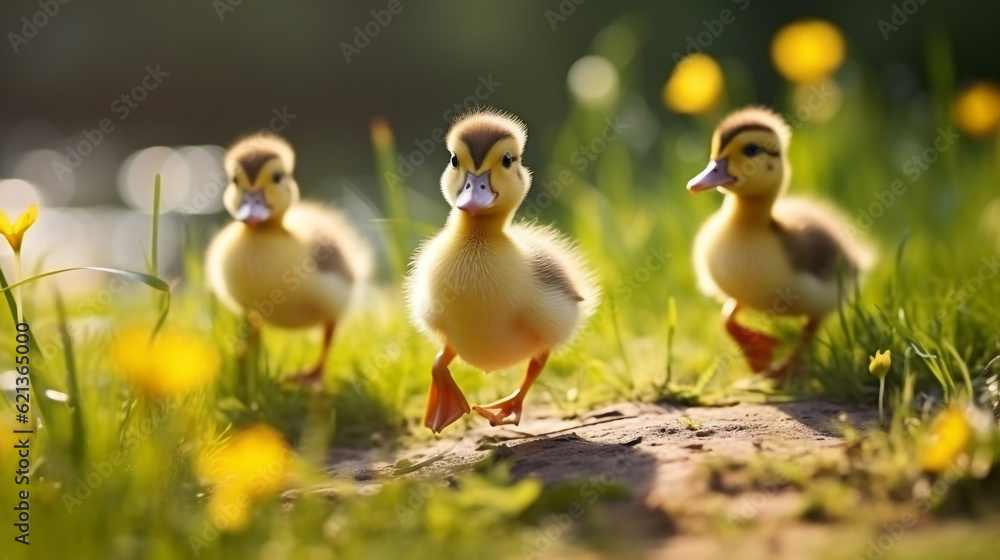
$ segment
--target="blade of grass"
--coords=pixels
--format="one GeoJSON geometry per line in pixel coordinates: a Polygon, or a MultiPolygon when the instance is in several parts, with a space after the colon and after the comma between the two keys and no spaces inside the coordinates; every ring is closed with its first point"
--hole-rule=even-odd
{"type": "Polygon", "coordinates": [[[11,312],[12,319],[17,323],[18,311],[17,304],[12,292],[10,291],[10,287],[3,273],[2,269],[0,269],[0,287],[6,299],[11,312]]]}
{"type": "Polygon", "coordinates": [[[668,296],[667,330],[666,365],[666,373],[663,387],[664,391],[668,391],[672,376],[673,350],[673,344],[674,336],[678,319],[677,316],[677,310],[675,298],[672,296],[668,296]]]}
{"type": "Polygon", "coordinates": [[[951,342],[945,340],[941,343],[947,351],[953,356],[965,383],[966,389],[968,392],[968,396],[974,396],[973,386],[969,369],[967,364],[960,354],[951,342]]]}
{"type": "MultiPolygon", "coordinates": [[[[155,277],[159,277],[158,243],[159,225],[161,206],[161,174],[157,173],[155,177],[154,184],[154,194],[151,233],[151,244],[149,264],[150,270],[150,274],[155,277]]],[[[170,294],[168,290],[161,296],[160,301],[162,310],[157,322],[151,334],[151,339],[155,338],[163,326],[169,312],[170,298],[170,294]]]]}
{"type": "Polygon", "coordinates": [[[406,270],[408,250],[406,233],[394,224],[408,222],[407,201],[405,187],[402,177],[396,172],[396,158],[397,152],[391,128],[384,118],[378,117],[372,120],[370,127],[372,143],[375,154],[376,168],[380,193],[391,221],[387,222],[390,227],[389,237],[393,240],[389,247],[392,264],[395,272],[395,278],[402,278],[406,270]]]}
{"type": "Polygon", "coordinates": [[[67,317],[63,300],[61,294],[56,290],[55,295],[55,305],[58,318],[58,325],[63,347],[64,357],[67,373],[67,386],[72,429],[71,448],[71,454],[77,468],[82,468],[86,459],[86,444],[87,440],[83,415],[83,404],[80,391],[73,343],[67,325],[67,317]]]}
{"type": "Polygon", "coordinates": [[[608,299],[611,307],[611,314],[612,324],[615,335],[617,346],[625,368],[626,384],[629,388],[630,398],[634,392],[634,379],[631,366],[628,357],[625,346],[618,315],[619,306],[617,301],[613,296],[608,299]]]}
{"type": "Polygon", "coordinates": [[[0,292],[6,292],[46,277],[73,271],[84,270],[103,272],[120,276],[146,284],[152,288],[166,293],[170,293],[170,287],[165,281],[157,277],[151,275],[119,269],[100,267],[73,267],[41,273],[22,280],[16,283],[2,288],[0,292]]]}
{"type": "Polygon", "coordinates": [[[158,172],[155,177],[154,184],[154,190],[151,239],[150,264],[150,274],[153,276],[158,276],[158,239],[159,221],[161,198],[161,176],[158,172]]]}
{"type": "MultiPolygon", "coordinates": [[[[165,321],[169,312],[171,299],[170,287],[164,280],[152,275],[117,269],[102,267],[74,267],[42,273],[35,275],[8,286],[4,286],[0,291],[8,295],[11,290],[43,278],[68,272],[82,270],[87,270],[107,273],[124,277],[128,279],[140,282],[156,290],[164,292],[165,296],[162,310],[152,334],[152,338],[157,334],[165,321]]],[[[11,303],[12,311],[16,318],[16,305],[11,303]]],[[[9,304],[11,298],[7,295],[9,304]]]]}

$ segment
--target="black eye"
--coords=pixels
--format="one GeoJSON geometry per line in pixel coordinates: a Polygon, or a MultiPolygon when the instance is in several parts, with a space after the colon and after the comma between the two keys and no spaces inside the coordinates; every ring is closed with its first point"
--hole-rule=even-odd
{"type": "Polygon", "coordinates": [[[745,146],[743,151],[746,156],[751,157],[756,156],[759,152],[759,146],[754,143],[750,143],[745,146]]]}
{"type": "Polygon", "coordinates": [[[511,155],[508,151],[508,153],[505,153],[503,157],[502,164],[504,168],[510,168],[513,160],[511,155]]]}
{"type": "Polygon", "coordinates": [[[452,154],[450,162],[453,168],[457,169],[459,166],[459,161],[456,154],[452,154]]]}
{"type": "Polygon", "coordinates": [[[280,183],[284,175],[280,172],[274,172],[273,177],[272,175],[272,180],[274,184],[280,183]]]}

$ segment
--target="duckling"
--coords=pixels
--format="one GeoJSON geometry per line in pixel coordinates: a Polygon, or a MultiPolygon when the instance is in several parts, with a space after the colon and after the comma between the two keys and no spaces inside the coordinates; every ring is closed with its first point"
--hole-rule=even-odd
{"type": "Polygon", "coordinates": [[[692,193],[719,188],[725,195],[723,206],[701,227],[694,244],[694,261],[699,284],[705,293],[727,300],[723,308],[724,325],[742,349],[752,370],[783,380],[792,368],[798,374],[799,354],[820,326],[822,319],[838,307],[842,290],[847,293],[861,270],[867,268],[872,258],[869,250],[851,236],[839,211],[815,202],[782,196],[788,185],[791,172],[787,155],[791,132],[784,119],[768,109],[750,107],[727,116],[714,131],[711,148],[711,160],[705,170],[688,182],[687,189],[692,193]],[[773,363],[773,352],[779,340],[739,324],[735,318],[743,306],[776,315],[805,317],[805,323],[796,347],[783,363],[773,363]],[[842,273],[845,282],[838,288],[838,277],[842,273]]]}
{"type": "Polygon", "coordinates": [[[261,133],[240,140],[228,150],[223,163],[230,180],[223,195],[225,207],[235,220],[214,236],[207,251],[206,267],[209,283],[220,300],[235,312],[246,314],[255,336],[262,321],[281,328],[323,327],[322,345],[318,361],[292,378],[303,383],[320,383],[337,323],[353,298],[357,286],[367,278],[371,267],[371,251],[340,211],[316,203],[299,201],[299,186],[292,175],[295,157],[292,147],[279,136],[261,133]]]}
{"type": "Polygon", "coordinates": [[[600,293],[579,251],[552,227],[512,222],[514,213],[525,198],[531,185],[531,171],[521,163],[527,130],[522,121],[511,115],[486,108],[459,117],[450,129],[445,142],[451,156],[440,180],[443,195],[452,208],[444,228],[417,250],[405,285],[412,322],[442,348],[434,361],[424,425],[437,433],[470,411],[468,402],[447,368],[456,357],[488,373],[528,360],[527,371],[517,390],[503,400],[471,408],[494,426],[519,423],[526,394],[543,369],[552,350],[569,340],[582,320],[594,312],[600,293]]]}

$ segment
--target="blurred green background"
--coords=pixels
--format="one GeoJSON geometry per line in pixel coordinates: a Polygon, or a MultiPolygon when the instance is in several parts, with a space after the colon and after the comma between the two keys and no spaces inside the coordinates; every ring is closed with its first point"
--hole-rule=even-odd
{"type": "MultiPolygon", "coordinates": [[[[3,79],[0,107],[0,177],[13,177],[21,155],[44,147],[62,153],[106,117],[113,118],[117,128],[76,171],[71,205],[120,204],[114,185],[118,166],[131,152],[151,145],[228,144],[239,135],[267,126],[276,108],[296,115],[284,131],[300,152],[299,181],[307,192],[332,175],[344,176],[374,194],[373,164],[367,125],[374,114],[388,117],[404,152],[445,124],[442,113],[475,92],[480,76],[501,83],[484,102],[520,114],[530,126],[527,165],[542,161],[567,113],[566,70],[589,50],[600,30],[619,18],[635,31],[635,85],[653,123],[669,123],[671,117],[658,101],[660,89],[679,53],[727,8],[737,15],[709,45],[706,52],[721,59],[738,56],[746,71],[749,101],[777,103],[782,84],[767,56],[770,38],[781,25],[807,15],[825,18],[840,27],[848,38],[850,63],[885,85],[886,94],[911,103],[926,86],[924,41],[932,28],[950,29],[957,76],[1000,77],[995,48],[985,47],[983,39],[993,33],[1000,6],[973,0],[889,2],[789,2],[754,0],[714,0],[700,3],[660,2],[539,1],[438,3],[401,0],[402,10],[348,63],[341,48],[374,18],[370,10],[384,10],[389,2],[298,1],[281,3],[244,0],[127,3],[101,0],[68,3],[15,52],[9,43],[0,52],[3,79]],[[170,75],[120,122],[110,105],[141,82],[147,65],[157,65],[170,75]],[[920,6],[899,29],[884,37],[877,20],[892,21],[893,7],[920,6]]],[[[0,11],[4,31],[22,34],[23,20],[41,9],[36,0],[3,2],[0,11]]],[[[410,186],[432,193],[444,156],[438,152],[410,186]]]]}

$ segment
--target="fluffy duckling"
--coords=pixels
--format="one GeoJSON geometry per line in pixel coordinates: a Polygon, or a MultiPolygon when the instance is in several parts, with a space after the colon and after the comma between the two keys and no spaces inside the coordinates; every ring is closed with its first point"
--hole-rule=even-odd
{"type": "Polygon", "coordinates": [[[322,348],[317,362],[293,378],[304,383],[315,383],[321,380],[337,322],[351,301],[356,286],[365,280],[370,270],[371,252],[357,232],[338,211],[315,203],[299,202],[299,188],[293,177],[294,151],[284,139],[270,134],[257,134],[237,142],[225,155],[224,166],[231,180],[224,193],[224,205],[235,220],[217,234],[208,248],[206,268],[210,284],[220,300],[236,312],[246,314],[256,334],[261,321],[283,328],[302,328],[322,325],[324,329],[322,348]]]}
{"type": "Polygon", "coordinates": [[[531,172],[521,162],[527,127],[516,117],[489,109],[461,116],[450,129],[445,142],[451,156],[441,179],[442,193],[452,207],[446,226],[417,250],[407,282],[408,301],[413,322],[442,348],[433,365],[429,398],[424,424],[437,433],[470,411],[470,406],[447,368],[456,356],[487,373],[528,360],[527,372],[518,389],[505,399],[472,408],[494,425],[519,424],[524,398],[545,365],[550,352],[571,337],[582,320],[591,314],[598,302],[599,292],[578,251],[553,228],[512,222],[513,214],[526,196],[531,183],[531,172]]]}
{"type": "Polygon", "coordinates": [[[694,243],[694,259],[699,282],[704,292],[727,300],[723,312],[726,329],[742,348],[752,369],[783,380],[824,317],[838,307],[841,294],[837,275],[844,274],[844,287],[848,288],[871,259],[868,251],[851,238],[843,219],[836,210],[806,200],[781,197],[791,177],[787,153],[791,130],[780,116],[765,108],[748,108],[735,112],[724,119],[714,132],[711,149],[711,161],[703,172],[689,181],[686,188],[692,193],[719,188],[725,195],[723,206],[701,228],[694,243]],[[771,362],[776,339],[740,325],[735,317],[743,306],[769,313],[805,317],[806,321],[797,348],[780,365],[771,362]]]}

